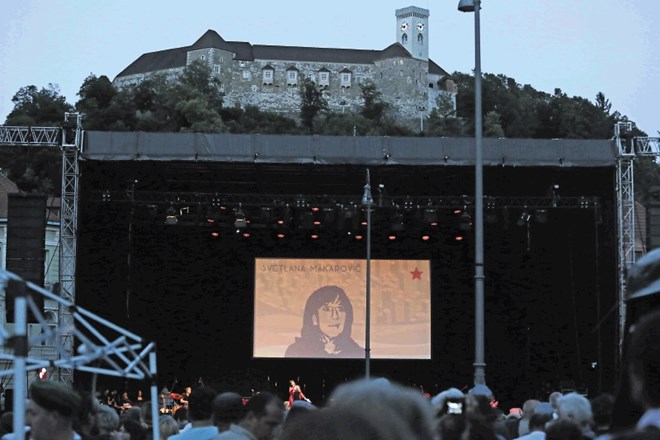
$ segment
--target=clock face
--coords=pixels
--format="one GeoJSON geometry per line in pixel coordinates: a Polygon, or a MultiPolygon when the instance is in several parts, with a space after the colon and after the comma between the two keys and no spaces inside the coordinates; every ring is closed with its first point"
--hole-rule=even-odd
{"type": "Polygon", "coordinates": [[[422,31],[424,30],[424,23],[420,23],[422,22],[418,23],[417,24],[417,30],[421,32],[422,31]]]}
{"type": "Polygon", "coordinates": [[[407,22],[403,22],[400,27],[402,32],[406,32],[407,31],[409,26],[407,22]]]}

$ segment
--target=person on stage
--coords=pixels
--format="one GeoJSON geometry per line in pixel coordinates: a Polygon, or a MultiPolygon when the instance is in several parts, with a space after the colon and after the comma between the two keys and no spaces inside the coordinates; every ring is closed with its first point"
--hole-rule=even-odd
{"type": "Polygon", "coordinates": [[[301,336],[285,350],[285,357],[317,358],[360,358],[365,355],[364,351],[351,337],[351,332],[353,320],[353,311],[351,303],[344,290],[336,286],[324,286],[313,292],[307,300],[303,316],[303,326],[301,330],[301,336]]]}
{"type": "Polygon", "coordinates": [[[299,385],[292,379],[289,382],[289,395],[288,408],[292,407],[294,401],[299,400],[303,400],[307,402],[311,403],[311,400],[306,397],[303,393],[299,385]]]}

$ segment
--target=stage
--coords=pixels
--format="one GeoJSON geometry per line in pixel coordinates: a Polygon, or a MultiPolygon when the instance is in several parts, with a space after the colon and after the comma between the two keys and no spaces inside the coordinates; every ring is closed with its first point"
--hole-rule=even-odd
{"type": "MultiPolygon", "coordinates": [[[[221,391],[231,389],[245,395],[268,387],[284,395],[290,377],[307,386],[304,391],[314,402],[322,402],[336,384],[365,374],[363,359],[278,359],[253,357],[256,258],[365,259],[366,247],[365,211],[361,203],[368,168],[373,197],[371,255],[373,259],[430,260],[431,359],[373,359],[371,376],[384,376],[434,393],[451,386],[472,387],[474,348],[474,249],[468,216],[474,214],[474,139],[169,134],[87,132],[81,153],[76,282],[76,303],[150,340],[157,341],[159,384],[170,386],[175,377],[184,387],[202,380],[221,391]],[[237,226],[239,210],[247,224],[237,226]]],[[[610,391],[614,384],[616,315],[604,316],[616,301],[616,216],[614,147],[610,141],[486,139],[484,143],[486,346],[486,380],[500,402],[519,406],[523,399],[572,383],[575,388],[610,391]]]]}

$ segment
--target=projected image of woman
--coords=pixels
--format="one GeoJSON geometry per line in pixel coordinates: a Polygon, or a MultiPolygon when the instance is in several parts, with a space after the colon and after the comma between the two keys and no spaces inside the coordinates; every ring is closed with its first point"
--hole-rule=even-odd
{"type": "Polygon", "coordinates": [[[364,350],[351,337],[351,331],[353,320],[353,311],[351,303],[343,289],[336,286],[324,286],[313,292],[307,300],[304,311],[301,335],[295,342],[288,347],[285,353],[285,357],[317,357],[360,358],[364,356],[364,350]]]}

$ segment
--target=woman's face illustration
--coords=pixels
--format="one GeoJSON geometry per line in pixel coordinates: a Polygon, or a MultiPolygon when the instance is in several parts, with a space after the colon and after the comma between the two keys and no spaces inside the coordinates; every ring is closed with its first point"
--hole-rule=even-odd
{"type": "Polygon", "coordinates": [[[318,309],[313,319],[315,325],[317,325],[322,333],[329,337],[334,338],[341,334],[343,332],[346,319],[346,312],[338,296],[334,300],[324,304],[318,309]]]}

